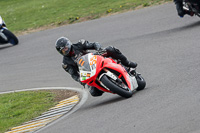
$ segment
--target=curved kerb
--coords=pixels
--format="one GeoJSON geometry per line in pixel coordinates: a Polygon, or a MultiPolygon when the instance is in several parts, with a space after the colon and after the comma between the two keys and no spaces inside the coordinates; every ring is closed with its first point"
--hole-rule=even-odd
{"type": "Polygon", "coordinates": [[[19,90],[4,92],[0,92],[0,94],[3,94],[17,92],[27,91],[46,90],[51,90],[55,89],[60,90],[68,90],[75,91],[79,92],[79,96],[77,95],[71,97],[63,100],[59,102],[56,106],[51,108],[46,112],[42,113],[40,116],[35,118],[30,121],[24,123],[20,126],[14,127],[11,129],[12,130],[5,133],[11,133],[38,132],[59,121],[60,120],[65,118],[80,108],[86,101],[88,97],[88,93],[83,89],[70,87],[46,87],[44,88],[35,88],[29,89],[19,90]]]}

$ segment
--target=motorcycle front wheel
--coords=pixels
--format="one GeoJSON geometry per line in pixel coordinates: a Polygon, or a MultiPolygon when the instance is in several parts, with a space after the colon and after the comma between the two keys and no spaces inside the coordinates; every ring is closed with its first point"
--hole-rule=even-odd
{"type": "Polygon", "coordinates": [[[112,82],[110,78],[105,75],[101,78],[101,81],[110,91],[119,95],[125,98],[128,98],[132,97],[133,93],[134,92],[129,89],[130,88],[125,89],[119,86],[117,82],[113,81],[112,82]]]}
{"type": "Polygon", "coordinates": [[[18,43],[19,42],[17,37],[10,31],[6,29],[5,29],[1,32],[5,34],[5,35],[8,39],[8,43],[10,43],[14,45],[17,45],[18,43]]]}

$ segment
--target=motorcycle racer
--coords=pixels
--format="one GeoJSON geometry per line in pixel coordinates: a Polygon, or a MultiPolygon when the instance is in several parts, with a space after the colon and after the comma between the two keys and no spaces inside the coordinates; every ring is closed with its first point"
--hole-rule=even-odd
{"type": "MultiPolygon", "coordinates": [[[[63,59],[62,66],[65,71],[69,73],[74,80],[78,82],[82,85],[86,85],[80,81],[79,70],[77,64],[78,59],[83,55],[88,53],[87,50],[94,50],[98,51],[103,49],[102,48],[101,45],[97,42],[91,43],[83,39],[78,41],[77,43],[73,44],[72,43],[68,38],[64,37],[59,37],[61,38],[58,38],[55,44],[56,49],[62,56],[63,54],[63,59]]],[[[112,57],[113,59],[117,59],[121,61],[122,65],[127,66],[125,67],[136,68],[138,64],[127,60],[127,58],[116,48],[112,46],[109,46],[104,49],[105,51],[104,57],[112,57]]],[[[90,87],[90,92],[92,96],[100,96],[104,93],[103,92],[98,89],[94,87],[90,87]]]]}

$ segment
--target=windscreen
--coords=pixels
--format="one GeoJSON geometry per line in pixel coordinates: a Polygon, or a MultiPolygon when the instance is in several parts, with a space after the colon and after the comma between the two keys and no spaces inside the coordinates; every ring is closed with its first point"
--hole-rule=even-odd
{"type": "Polygon", "coordinates": [[[78,60],[78,64],[79,70],[84,71],[91,71],[89,60],[88,57],[89,59],[89,54],[83,56],[78,60]]]}
{"type": "Polygon", "coordinates": [[[88,53],[90,54],[87,54],[83,56],[79,59],[77,63],[79,68],[80,75],[80,79],[81,81],[86,80],[92,77],[96,74],[96,70],[97,56],[92,54],[93,53],[88,53]]]}

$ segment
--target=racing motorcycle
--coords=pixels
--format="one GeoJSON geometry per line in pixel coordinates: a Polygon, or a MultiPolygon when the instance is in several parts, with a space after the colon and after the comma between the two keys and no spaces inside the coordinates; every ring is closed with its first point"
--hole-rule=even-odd
{"type": "Polygon", "coordinates": [[[84,55],[79,58],[77,64],[79,69],[80,79],[81,82],[85,83],[90,86],[93,86],[104,92],[113,93],[113,94],[117,94],[125,98],[128,98],[132,96],[135,91],[139,91],[144,89],[146,85],[146,83],[144,79],[141,75],[142,74],[137,73],[135,69],[130,72],[126,68],[121,65],[119,61],[116,61],[110,58],[106,58],[102,56],[102,52],[98,52],[96,53],[89,53],[84,55]]]}
{"type": "Polygon", "coordinates": [[[17,45],[18,43],[18,39],[12,32],[7,29],[6,25],[1,16],[0,17],[0,45],[3,44],[10,43],[14,45],[17,45]]]}
{"type": "Polygon", "coordinates": [[[194,14],[200,17],[200,5],[194,2],[192,2],[189,0],[183,0],[183,9],[189,11],[193,12],[194,14]]]}

